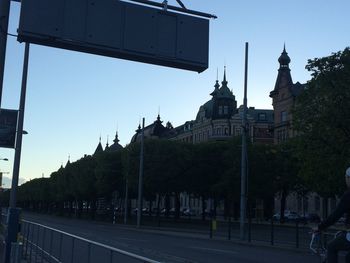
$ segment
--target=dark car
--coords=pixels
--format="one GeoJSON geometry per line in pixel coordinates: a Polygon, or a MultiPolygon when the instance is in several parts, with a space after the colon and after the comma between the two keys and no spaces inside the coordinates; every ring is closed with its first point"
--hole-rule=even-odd
{"type": "Polygon", "coordinates": [[[309,213],[311,214],[307,214],[306,217],[306,221],[310,223],[320,223],[321,220],[318,214],[314,213],[309,213]]]}
{"type": "Polygon", "coordinates": [[[184,208],[182,212],[182,215],[187,216],[195,216],[196,214],[194,210],[189,208],[184,208]]]}

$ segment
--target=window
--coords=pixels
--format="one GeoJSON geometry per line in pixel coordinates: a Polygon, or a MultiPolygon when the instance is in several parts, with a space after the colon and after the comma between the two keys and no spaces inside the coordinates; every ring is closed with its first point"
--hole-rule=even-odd
{"type": "Polygon", "coordinates": [[[287,120],[287,112],[286,111],[282,111],[281,114],[281,122],[286,122],[287,120]]]}
{"type": "Polygon", "coordinates": [[[223,114],[223,108],[224,107],[220,106],[218,108],[218,114],[221,115],[223,114]]]}
{"type": "Polygon", "coordinates": [[[280,129],[277,133],[277,141],[280,142],[286,141],[288,138],[288,131],[285,129],[281,130],[280,129]]]}
{"type": "Polygon", "coordinates": [[[308,206],[308,197],[303,197],[303,212],[306,211],[308,211],[309,207],[308,206]]]}
{"type": "Polygon", "coordinates": [[[226,126],[225,131],[225,135],[228,135],[228,128],[226,126]]]}
{"type": "Polygon", "coordinates": [[[316,196],[315,197],[314,201],[315,199],[315,209],[316,211],[320,211],[320,197],[316,196]]]}
{"type": "Polygon", "coordinates": [[[228,106],[224,106],[224,115],[227,115],[228,113],[228,106]]]}
{"type": "Polygon", "coordinates": [[[266,113],[259,113],[258,116],[258,120],[263,121],[267,120],[266,119],[266,113]]]}

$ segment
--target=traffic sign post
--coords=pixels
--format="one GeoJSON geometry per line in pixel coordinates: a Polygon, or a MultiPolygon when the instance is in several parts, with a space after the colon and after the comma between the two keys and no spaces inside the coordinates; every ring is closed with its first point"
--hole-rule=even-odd
{"type": "Polygon", "coordinates": [[[22,81],[19,110],[17,128],[16,137],[15,154],[13,172],[11,187],[9,208],[8,219],[8,228],[12,232],[8,232],[6,238],[5,263],[10,263],[11,247],[11,243],[17,241],[17,235],[11,234],[15,231],[19,229],[19,225],[18,216],[12,214],[17,212],[16,211],[17,192],[19,175],[20,164],[22,141],[23,129],[24,117],[25,103],[27,82],[27,78],[29,57],[29,43],[25,43],[25,50],[23,68],[22,81]]]}

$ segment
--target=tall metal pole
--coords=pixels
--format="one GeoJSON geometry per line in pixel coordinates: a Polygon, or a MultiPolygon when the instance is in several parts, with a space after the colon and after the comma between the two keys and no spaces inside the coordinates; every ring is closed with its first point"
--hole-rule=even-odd
{"type": "Polygon", "coordinates": [[[18,212],[16,209],[17,191],[19,175],[21,152],[22,143],[23,127],[24,120],[25,102],[26,97],[27,77],[28,70],[29,52],[29,43],[25,43],[25,47],[24,62],[23,66],[22,83],[18,116],[17,130],[16,135],[16,141],[14,162],[13,173],[10,196],[8,221],[8,231],[6,239],[5,263],[8,263],[10,259],[11,245],[12,242],[16,242],[17,237],[18,225],[18,212]]]}
{"type": "Polygon", "coordinates": [[[125,192],[124,209],[124,224],[127,224],[128,210],[128,180],[129,174],[130,156],[130,151],[128,147],[128,146],[125,148],[126,152],[126,162],[125,179],[125,192]]]}
{"type": "Polygon", "coordinates": [[[244,94],[243,107],[242,130],[242,141],[241,164],[241,185],[240,208],[240,239],[243,240],[245,239],[245,227],[246,211],[247,195],[246,197],[247,173],[247,164],[246,160],[247,154],[246,134],[247,118],[247,85],[248,63],[248,41],[245,44],[245,65],[244,88],[244,94]]]}
{"type": "Polygon", "coordinates": [[[128,208],[128,177],[126,177],[125,188],[125,194],[124,209],[124,224],[127,224],[127,220],[128,208]]]}
{"type": "Polygon", "coordinates": [[[141,143],[140,156],[140,162],[139,177],[138,196],[138,201],[137,220],[137,227],[139,228],[141,224],[142,206],[142,197],[143,179],[143,166],[144,148],[144,132],[145,118],[143,118],[142,123],[141,143]]]}
{"type": "Polygon", "coordinates": [[[4,73],[5,63],[6,50],[7,42],[7,38],[8,28],[10,9],[10,5],[11,1],[9,0],[1,0],[0,3],[0,109],[1,107],[2,94],[3,86],[4,73]]]}

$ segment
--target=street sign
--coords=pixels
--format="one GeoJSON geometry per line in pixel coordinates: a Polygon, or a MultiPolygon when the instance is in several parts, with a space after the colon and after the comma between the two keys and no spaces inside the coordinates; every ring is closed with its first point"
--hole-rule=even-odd
{"type": "Polygon", "coordinates": [[[199,17],[172,12],[143,5],[120,1],[112,0],[21,0],[20,22],[18,32],[18,42],[28,42],[48,46],[112,57],[177,68],[200,72],[204,71],[208,66],[209,34],[209,20],[199,17]]]}
{"type": "Polygon", "coordinates": [[[0,147],[9,148],[15,148],[15,138],[17,122],[18,110],[0,109],[0,147]]]}

